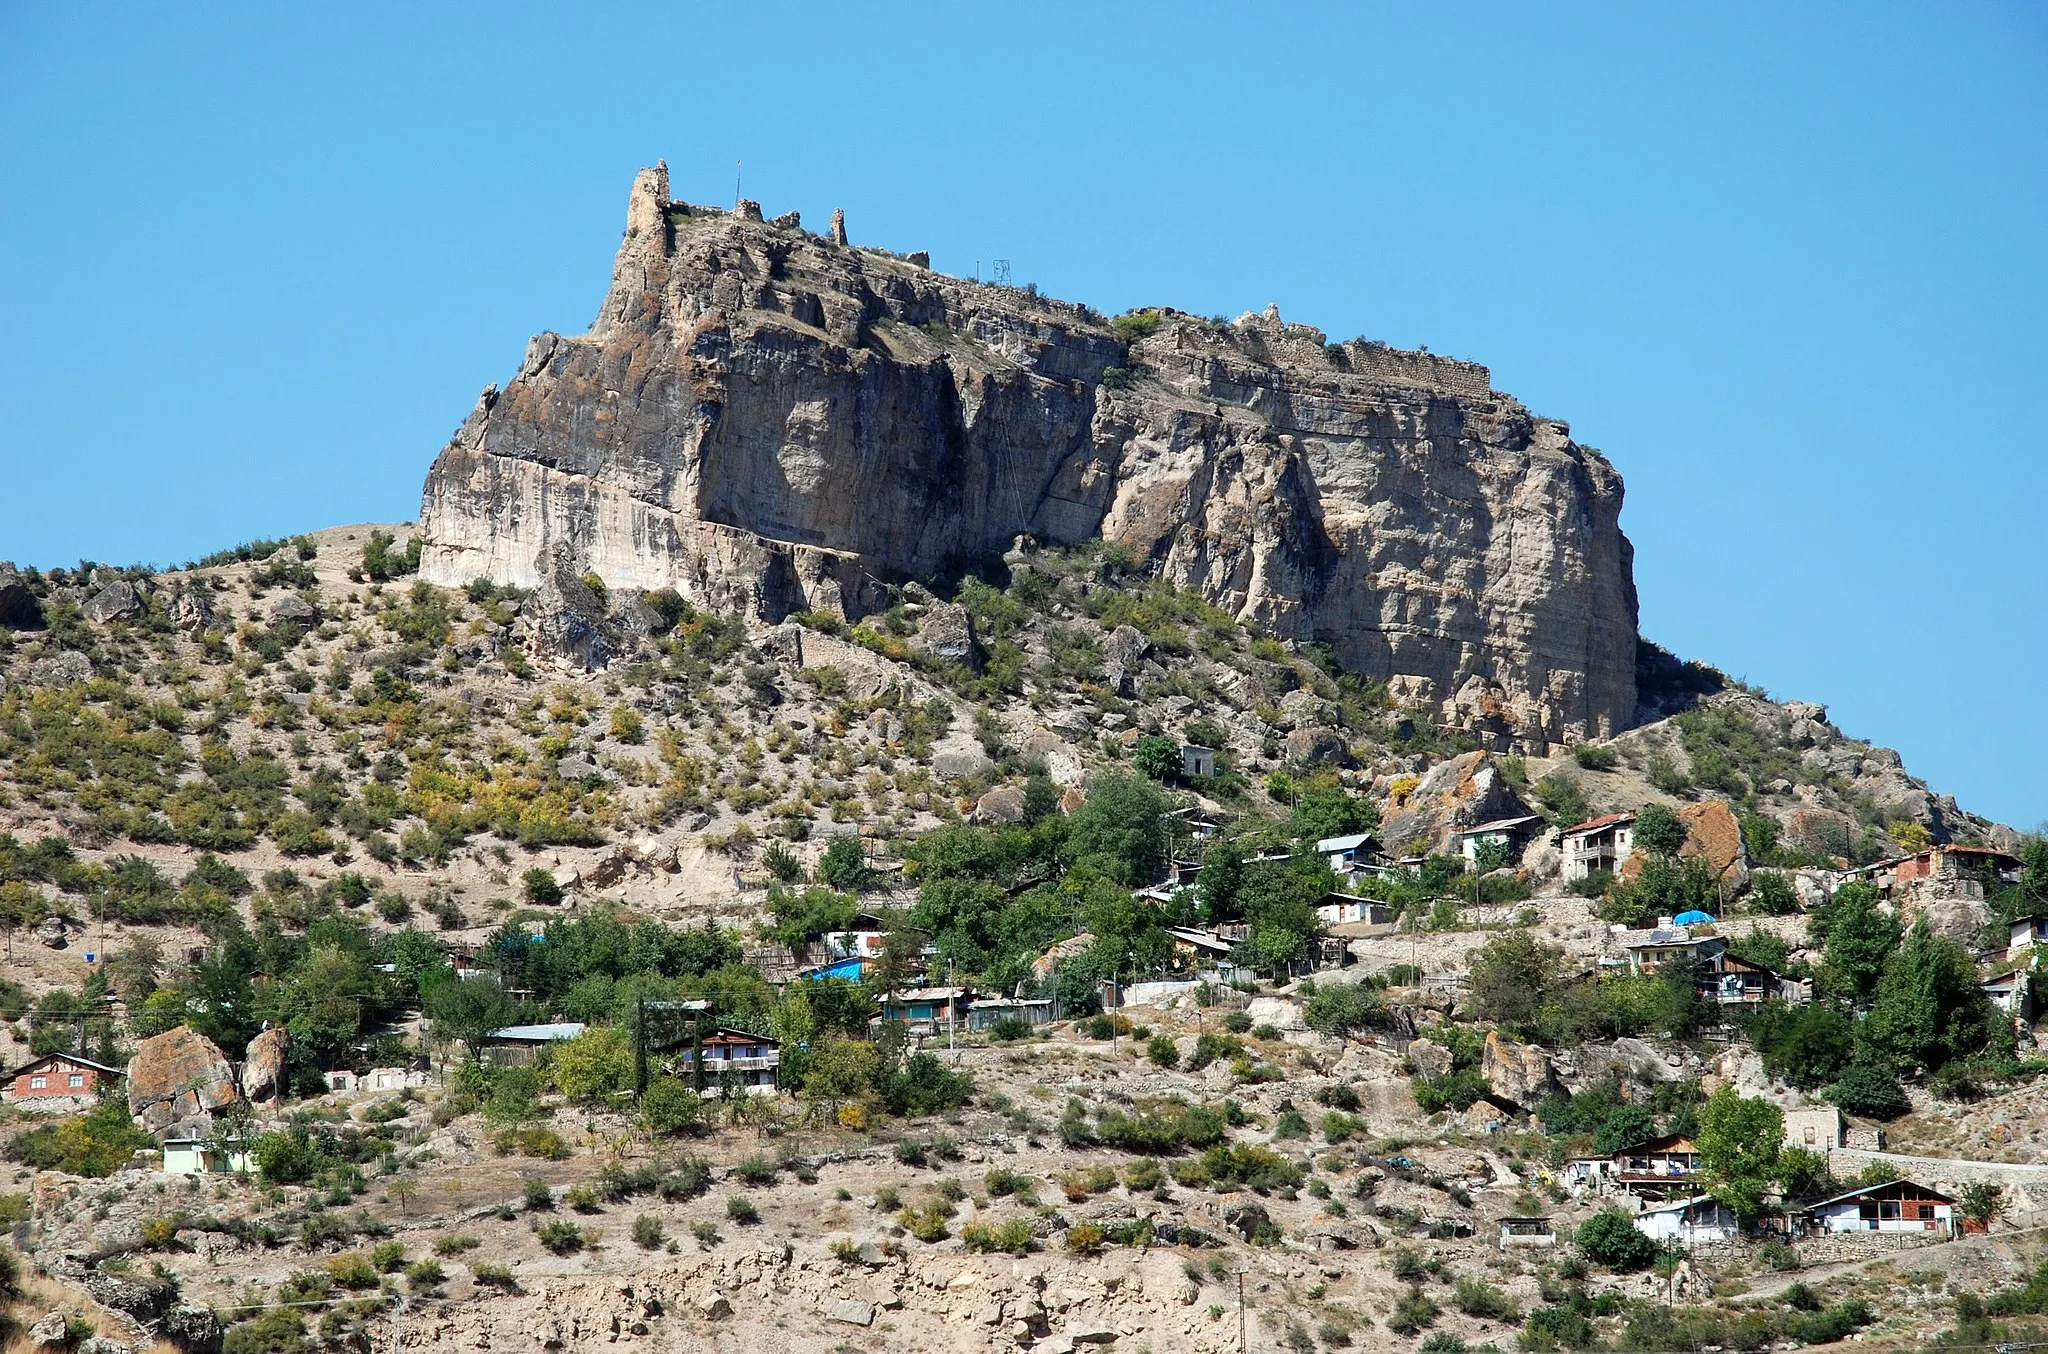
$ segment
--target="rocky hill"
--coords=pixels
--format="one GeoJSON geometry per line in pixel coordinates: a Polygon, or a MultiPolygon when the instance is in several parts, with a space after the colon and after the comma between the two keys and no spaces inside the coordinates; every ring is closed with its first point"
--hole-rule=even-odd
{"type": "Polygon", "coordinates": [[[949,579],[993,563],[1025,539],[1061,548],[1109,538],[1169,581],[1277,637],[1324,642],[1347,670],[1387,683],[1399,698],[1495,744],[1541,750],[1618,732],[1635,718],[1637,642],[1631,547],[1618,526],[1623,484],[1606,459],[1492,387],[1484,367],[1358,340],[1338,344],[1269,310],[1227,323],[1160,308],[1107,320],[1086,307],[932,272],[921,255],[902,257],[802,230],[794,214],[766,222],[752,203],[731,212],[670,201],[665,166],[637,176],[611,287],[588,334],[537,336],[509,384],[488,390],[428,475],[422,506],[423,576],[452,587],[480,578],[534,588],[558,556],[620,588],[673,589],[698,606],[775,622],[800,609],[855,620],[889,608],[901,582],[949,579]]]}

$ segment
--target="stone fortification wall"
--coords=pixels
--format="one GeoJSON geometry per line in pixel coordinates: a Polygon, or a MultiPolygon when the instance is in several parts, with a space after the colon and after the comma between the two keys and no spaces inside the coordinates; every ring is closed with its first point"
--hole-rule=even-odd
{"type": "Polygon", "coordinates": [[[1342,345],[1351,372],[1369,379],[1442,391],[1462,398],[1484,400],[1491,392],[1490,369],[1479,364],[1422,352],[1399,349],[1374,341],[1355,339],[1342,345]]]}

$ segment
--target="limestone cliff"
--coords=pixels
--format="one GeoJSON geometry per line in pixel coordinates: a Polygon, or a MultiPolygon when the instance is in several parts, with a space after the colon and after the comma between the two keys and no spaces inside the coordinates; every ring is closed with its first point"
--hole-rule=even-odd
{"type": "Polygon", "coordinates": [[[665,166],[638,175],[609,294],[585,336],[539,335],[507,387],[488,389],[429,473],[422,507],[423,575],[453,585],[478,576],[535,587],[565,551],[613,588],[674,588],[696,603],[776,620],[801,607],[858,616],[887,605],[892,584],[942,577],[1004,554],[1020,536],[1066,546],[1104,535],[1127,546],[1162,574],[1284,637],[1325,641],[1348,668],[1389,681],[1397,694],[1501,744],[1556,745],[1625,728],[1636,707],[1636,605],[1619,476],[1602,456],[1492,388],[1484,367],[1358,341],[1338,345],[1269,311],[1226,325],[1163,309],[1112,324],[1084,306],[931,272],[921,258],[849,246],[743,203],[734,213],[670,202],[665,166]]]}

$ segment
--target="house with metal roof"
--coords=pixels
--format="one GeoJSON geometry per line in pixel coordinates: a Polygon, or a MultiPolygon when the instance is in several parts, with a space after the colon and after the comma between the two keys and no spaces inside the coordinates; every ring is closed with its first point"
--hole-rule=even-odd
{"type": "Polygon", "coordinates": [[[1594,818],[1565,829],[1561,835],[1564,878],[1569,881],[1585,878],[1596,871],[1616,872],[1632,852],[1632,832],[1637,816],[1633,810],[1594,818]]]}

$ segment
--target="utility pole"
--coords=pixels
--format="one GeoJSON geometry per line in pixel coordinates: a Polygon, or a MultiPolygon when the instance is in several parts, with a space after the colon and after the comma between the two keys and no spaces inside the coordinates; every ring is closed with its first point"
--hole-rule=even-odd
{"type": "Polygon", "coordinates": [[[1244,1288],[1244,1282],[1247,1271],[1244,1267],[1235,1271],[1237,1280],[1238,1298],[1237,1304],[1238,1326],[1238,1346],[1239,1354],[1246,1354],[1247,1344],[1247,1327],[1244,1288]]]}
{"type": "Polygon", "coordinates": [[[734,209],[736,212],[738,204],[741,199],[741,173],[744,161],[736,160],[734,209]]]}
{"type": "Polygon", "coordinates": [[[648,1084],[648,1069],[646,1035],[646,1006],[644,993],[636,997],[634,1055],[635,1059],[634,1082],[636,1101],[644,1097],[648,1084]]]}

